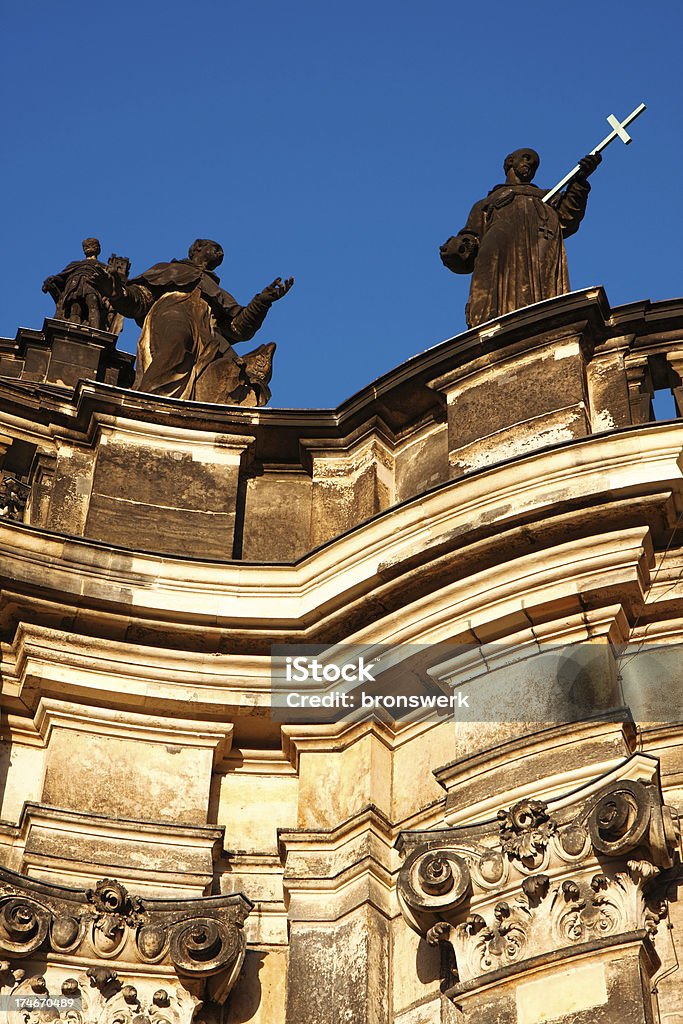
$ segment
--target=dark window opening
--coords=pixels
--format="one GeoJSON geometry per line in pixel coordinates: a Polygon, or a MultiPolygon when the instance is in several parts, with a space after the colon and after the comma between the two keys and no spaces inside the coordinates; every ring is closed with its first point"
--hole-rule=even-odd
{"type": "Polygon", "coordinates": [[[38,446],[25,441],[14,439],[0,460],[0,517],[20,522],[24,520],[25,513],[31,490],[28,478],[38,446]]]}

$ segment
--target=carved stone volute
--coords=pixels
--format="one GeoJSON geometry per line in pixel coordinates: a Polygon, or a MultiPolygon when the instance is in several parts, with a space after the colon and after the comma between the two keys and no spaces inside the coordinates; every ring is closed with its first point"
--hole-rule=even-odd
{"type": "Polygon", "coordinates": [[[129,893],[117,880],[105,879],[89,890],[68,890],[0,869],[0,994],[23,992],[27,984],[35,996],[37,984],[46,984],[43,974],[25,970],[16,963],[19,959],[34,968],[36,964],[51,965],[51,954],[67,955],[74,966],[83,959],[83,970],[71,968],[73,976],[55,979],[54,970],[48,979],[50,998],[57,988],[66,999],[69,993],[89,1010],[82,1020],[88,1024],[137,1024],[146,1019],[155,1024],[189,1024],[198,999],[207,996],[222,1003],[227,996],[243,963],[246,945],[243,924],[253,904],[240,894],[212,897],[169,900],[144,898],[129,893]],[[158,978],[154,990],[150,989],[152,975],[158,978]],[[162,988],[157,983],[164,977],[168,980],[162,988]]]}
{"type": "Polygon", "coordinates": [[[677,837],[672,810],[663,803],[656,762],[652,758],[636,755],[604,780],[602,786],[588,785],[585,797],[578,790],[571,800],[557,801],[558,810],[542,800],[525,798],[498,812],[495,821],[440,831],[401,834],[399,844],[404,861],[398,880],[398,894],[405,920],[431,943],[450,943],[456,959],[458,983],[472,986],[479,978],[567,947],[567,955],[584,944],[620,941],[618,936],[655,935],[659,922],[668,910],[658,885],[664,871],[674,865],[677,837]]]}
{"type": "Polygon", "coordinates": [[[610,857],[622,856],[642,847],[654,865],[661,868],[670,868],[673,862],[672,853],[676,845],[676,833],[671,809],[663,804],[658,787],[636,781],[627,780],[605,787],[589,804],[583,816],[588,828],[592,845],[595,851],[610,857]]]}

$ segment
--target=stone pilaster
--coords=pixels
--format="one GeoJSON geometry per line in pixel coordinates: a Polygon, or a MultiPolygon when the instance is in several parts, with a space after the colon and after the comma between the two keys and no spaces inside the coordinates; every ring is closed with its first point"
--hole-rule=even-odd
{"type": "Polygon", "coordinates": [[[285,871],[284,883],[289,905],[289,951],[286,1024],[327,1024],[331,1021],[343,1021],[347,1024],[387,1024],[390,1020],[391,919],[396,913],[393,892],[394,853],[391,848],[391,832],[388,820],[377,810],[369,806],[330,831],[288,831],[281,834],[285,871]]]}

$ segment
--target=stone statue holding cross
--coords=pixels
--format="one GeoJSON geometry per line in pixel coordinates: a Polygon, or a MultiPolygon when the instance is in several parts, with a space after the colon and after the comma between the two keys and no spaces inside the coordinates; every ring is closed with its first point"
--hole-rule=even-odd
{"type": "Polygon", "coordinates": [[[531,183],[541,160],[535,150],[526,148],[511,153],[504,161],[505,182],[494,187],[485,198],[475,204],[463,229],[441,246],[440,255],[445,267],[457,273],[472,273],[472,282],[466,310],[467,326],[473,327],[517,309],[569,291],[570,287],[563,239],[577,231],[585,212],[590,186],[587,179],[601,160],[600,154],[586,156],[579,163],[580,171],[552,203],[543,203],[545,192],[531,183]]]}
{"type": "Polygon", "coordinates": [[[443,264],[455,273],[472,273],[472,282],[466,312],[467,326],[474,327],[514,310],[568,292],[570,288],[563,240],[577,231],[585,212],[590,186],[587,179],[601,161],[601,152],[617,138],[627,144],[632,141],[625,128],[646,109],[642,102],[622,123],[612,114],[607,119],[612,131],[550,191],[544,191],[531,183],[541,160],[534,149],[519,149],[508,155],[504,162],[505,182],[494,187],[485,198],[474,205],[464,228],[440,247],[440,253],[443,264]]]}

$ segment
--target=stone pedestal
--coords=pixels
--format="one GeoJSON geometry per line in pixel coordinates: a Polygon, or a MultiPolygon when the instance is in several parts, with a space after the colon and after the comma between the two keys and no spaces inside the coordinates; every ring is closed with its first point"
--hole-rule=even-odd
{"type": "Polygon", "coordinates": [[[457,476],[544,447],[587,435],[590,431],[586,375],[586,367],[592,348],[586,333],[586,322],[531,333],[522,342],[482,333],[467,362],[434,381],[433,386],[446,395],[448,405],[449,459],[452,476],[457,476]],[[491,351],[494,336],[497,344],[491,351]]]}
{"type": "Polygon", "coordinates": [[[117,337],[104,331],[55,319],[45,319],[42,331],[20,328],[14,341],[0,340],[0,376],[14,377],[24,381],[44,382],[74,388],[80,380],[96,380],[127,388],[133,381],[134,355],[116,350],[117,337]]]}

